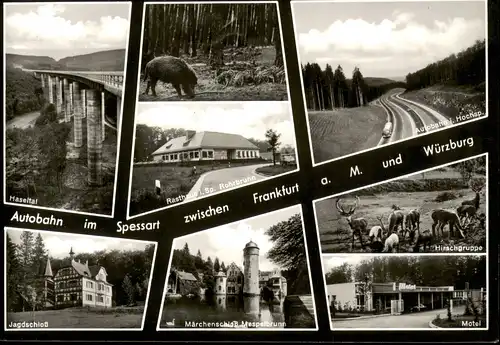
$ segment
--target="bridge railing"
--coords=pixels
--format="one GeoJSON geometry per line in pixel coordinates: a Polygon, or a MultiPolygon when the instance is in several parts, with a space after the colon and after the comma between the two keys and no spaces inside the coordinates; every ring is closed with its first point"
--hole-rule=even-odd
{"type": "Polygon", "coordinates": [[[34,72],[36,74],[54,74],[72,76],[78,76],[83,78],[119,89],[123,89],[124,77],[124,72],[122,71],[116,72],[118,71],[72,71],[50,70],[25,70],[26,71],[34,72]]]}

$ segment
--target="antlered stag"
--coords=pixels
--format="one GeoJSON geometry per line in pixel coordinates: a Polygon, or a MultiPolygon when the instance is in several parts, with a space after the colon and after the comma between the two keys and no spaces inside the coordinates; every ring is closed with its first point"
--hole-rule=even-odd
{"type": "Polygon", "coordinates": [[[477,210],[479,208],[480,200],[480,193],[485,184],[474,185],[471,182],[470,187],[473,192],[475,192],[475,197],[472,199],[463,201],[461,204],[463,206],[467,205],[474,206],[474,208],[477,210]]]}
{"type": "Polygon", "coordinates": [[[462,238],[466,238],[463,232],[463,228],[461,227],[459,218],[457,214],[453,212],[447,210],[441,209],[432,210],[431,217],[433,221],[432,228],[432,233],[435,238],[437,232],[441,231],[441,237],[443,234],[443,229],[445,225],[449,225],[449,233],[448,237],[450,238],[451,235],[455,236],[455,230],[459,231],[462,238]],[[437,225],[437,231],[435,230],[437,225]]]}
{"type": "Polygon", "coordinates": [[[346,218],[347,221],[351,230],[352,240],[352,250],[354,250],[355,235],[358,236],[362,249],[366,246],[364,245],[362,237],[363,233],[366,233],[368,224],[366,220],[362,217],[354,219],[352,219],[352,215],[355,211],[359,204],[359,197],[356,196],[356,200],[355,205],[351,206],[348,211],[344,210],[340,203],[341,199],[337,199],[336,203],[336,207],[339,213],[346,218]]]}

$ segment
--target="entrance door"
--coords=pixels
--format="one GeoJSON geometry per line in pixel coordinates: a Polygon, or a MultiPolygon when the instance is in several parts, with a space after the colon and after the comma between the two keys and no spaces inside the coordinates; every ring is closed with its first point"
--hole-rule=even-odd
{"type": "Polygon", "coordinates": [[[401,300],[391,300],[391,315],[398,315],[402,313],[404,309],[404,302],[401,298],[401,300]]]}

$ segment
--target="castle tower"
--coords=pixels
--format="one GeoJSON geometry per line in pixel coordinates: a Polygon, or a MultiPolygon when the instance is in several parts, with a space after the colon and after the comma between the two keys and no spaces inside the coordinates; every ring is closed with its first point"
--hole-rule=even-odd
{"type": "Polygon", "coordinates": [[[215,294],[218,295],[225,295],[226,293],[226,287],[227,277],[225,273],[221,270],[215,275],[215,294]]]}
{"type": "Polygon", "coordinates": [[[248,296],[255,295],[260,295],[259,284],[259,248],[255,242],[249,241],[245,246],[243,250],[244,262],[244,275],[243,294],[248,296]]]}
{"type": "Polygon", "coordinates": [[[74,254],[75,254],[72,249],[72,246],[69,253],[69,254],[72,261],[74,260],[74,254]]]}
{"type": "Polygon", "coordinates": [[[43,298],[42,305],[43,303],[43,308],[46,309],[50,308],[54,306],[54,288],[53,273],[51,267],[50,260],[51,259],[47,258],[46,266],[45,268],[43,280],[44,284],[43,289],[43,298]]]}

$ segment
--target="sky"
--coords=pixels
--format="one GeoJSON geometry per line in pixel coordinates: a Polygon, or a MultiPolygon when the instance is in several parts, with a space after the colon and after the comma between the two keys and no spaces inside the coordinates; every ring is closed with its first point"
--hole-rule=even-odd
{"type": "Polygon", "coordinates": [[[265,131],[272,128],[281,134],[280,140],[282,146],[287,145],[295,146],[295,138],[293,120],[290,108],[289,102],[234,102],[228,103],[180,102],[175,104],[169,103],[137,103],[136,123],[151,126],[158,126],[165,129],[172,128],[183,128],[187,130],[206,131],[212,131],[242,135],[246,138],[253,138],[265,141],[265,131]]]}
{"type": "Polygon", "coordinates": [[[299,59],[302,64],[317,62],[323,69],[328,62],[334,69],[340,64],[349,79],[355,66],[359,67],[364,77],[403,77],[453,53],[457,53],[474,44],[477,39],[486,38],[485,1],[464,0],[459,2],[454,1],[382,2],[292,3],[296,41],[299,52],[299,59]]]}
{"type": "Polygon", "coordinates": [[[273,244],[265,233],[268,228],[282,221],[288,220],[292,216],[300,212],[300,206],[295,206],[290,208],[229,224],[218,227],[179,238],[174,240],[174,249],[183,249],[186,242],[192,255],[196,255],[199,249],[205,261],[209,255],[213,263],[217,256],[220,263],[223,261],[226,267],[233,262],[243,270],[243,250],[246,244],[250,241],[256,242],[260,250],[259,270],[264,271],[271,271],[275,268],[279,268],[266,257],[267,252],[272,248],[273,244]]]}
{"type": "MultiPolygon", "coordinates": [[[[62,259],[69,256],[70,249],[73,248],[73,251],[76,255],[85,253],[89,254],[97,251],[106,250],[110,251],[115,249],[128,251],[139,250],[144,250],[148,244],[154,243],[152,242],[145,242],[133,240],[116,238],[75,234],[71,234],[56,232],[29,230],[34,233],[35,239],[40,232],[50,257],[55,258],[62,259]]],[[[7,233],[15,244],[21,244],[20,236],[24,230],[14,229],[8,229],[7,233]]]]}
{"type": "Polygon", "coordinates": [[[352,265],[356,265],[362,262],[361,261],[370,259],[371,257],[355,255],[323,255],[322,259],[323,261],[323,270],[325,273],[329,272],[332,268],[336,267],[341,266],[345,263],[352,265]]]}
{"type": "Polygon", "coordinates": [[[84,4],[78,3],[74,4],[68,3],[27,3],[25,4],[12,4],[4,5],[4,41],[6,53],[27,55],[48,56],[58,60],[65,57],[116,49],[126,49],[129,27],[130,3],[88,3],[84,4]]]}

